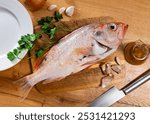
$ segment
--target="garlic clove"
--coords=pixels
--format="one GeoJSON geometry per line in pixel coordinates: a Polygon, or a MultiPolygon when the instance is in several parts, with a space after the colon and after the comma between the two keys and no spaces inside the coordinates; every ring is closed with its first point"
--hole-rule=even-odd
{"type": "Polygon", "coordinates": [[[103,78],[102,76],[101,83],[102,88],[104,88],[108,86],[109,84],[113,79],[113,77],[108,76],[104,76],[103,78]]]}
{"type": "Polygon", "coordinates": [[[64,7],[63,7],[59,9],[59,13],[61,14],[65,12],[66,8],[64,7]]]}
{"type": "Polygon", "coordinates": [[[57,8],[58,6],[54,4],[53,4],[49,6],[48,9],[50,11],[51,11],[57,8]]]}
{"type": "Polygon", "coordinates": [[[121,66],[117,65],[113,64],[115,65],[111,65],[111,69],[118,74],[121,73],[121,68],[122,70],[121,66]]]}
{"type": "Polygon", "coordinates": [[[101,72],[105,75],[113,74],[112,73],[111,65],[109,63],[105,63],[101,65],[100,66],[101,72]]]}
{"type": "Polygon", "coordinates": [[[108,62],[106,65],[106,74],[108,75],[112,72],[111,67],[111,66],[108,62]]]}
{"type": "Polygon", "coordinates": [[[75,7],[76,6],[69,6],[68,8],[67,6],[66,12],[65,10],[66,15],[71,17],[74,13],[75,7]]]}

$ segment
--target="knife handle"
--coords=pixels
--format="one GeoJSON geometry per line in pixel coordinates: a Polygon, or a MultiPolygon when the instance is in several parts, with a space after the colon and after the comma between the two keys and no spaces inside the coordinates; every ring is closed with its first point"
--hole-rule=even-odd
{"type": "Polygon", "coordinates": [[[150,69],[149,69],[146,71],[138,77],[122,88],[121,90],[123,90],[125,94],[128,94],[129,93],[143,84],[149,80],[150,80],[150,69]]]}

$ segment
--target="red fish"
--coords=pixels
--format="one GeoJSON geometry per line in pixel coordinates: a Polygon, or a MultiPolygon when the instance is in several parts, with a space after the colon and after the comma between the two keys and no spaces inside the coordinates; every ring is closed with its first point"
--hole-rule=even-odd
{"type": "Polygon", "coordinates": [[[21,85],[21,89],[24,93],[24,97],[26,97],[32,87],[39,82],[43,81],[44,84],[60,80],[70,75],[78,72],[96,63],[110,55],[117,50],[118,47],[123,39],[125,33],[127,29],[128,25],[127,25],[123,23],[115,23],[101,24],[93,23],[95,24],[90,24],[82,27],[74,31],[63,38],[59,41],[59,43],[52,47],[46,55],[44,59],[36,71],[32,74],[22,78],[16,82],[21,85]]]}

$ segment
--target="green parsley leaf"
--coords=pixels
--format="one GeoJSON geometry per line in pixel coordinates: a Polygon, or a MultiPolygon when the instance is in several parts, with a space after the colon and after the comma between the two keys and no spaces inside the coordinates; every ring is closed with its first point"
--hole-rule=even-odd
{"type": "Polygon", "coordinates": [[[44,48],[41,48],[35,51],[36,58],[37,57],[38,58],[44,55],[44,48]]]}
{"type": "Polygon", "coordinates": [[[38,39],[42,37],[42,35],[40,34],[33,34],[35,35],[35,39],[38,39]]]}
{"type": "Polygon", "coordinates": [[[49,23],[55,18],[53,17],[48,16],[46,17],[42,17],[38,22],[39,25],[44,25],[45,21],[47,23],[49,23]]]}
{"type": "Polygon", "coordinates": [[[39,25],[43,25],[45,21],[44,17],[43,19],[42,17],[38,22],[39,25]]]}
{"type": "Polygon", "coordinates": [[[18,41],[18,44],[21,46],[25,44],[25,43],[22,39],[18,41]]]}
{"type": "Polygon", "coordinates": [[[7,54],[7,58],[11,61],[15,60],[17,58],[13,52],[10,52],[7,54]]]}
{"type": "Polygon", "coordinates": [[[50,30],[50,26],[46,21],[41,27],[42,31],[45,33],[49,32],[47,31],[50,30]]]}
{"type": "Polygon", "coordinates": [[[53,17],[51,17],[47,16],[46,18],[46,22],[50,22],[49,23],[55,18],[53,17]]]}
{"type": "Polygon", "coordinates": [[[32,42],[36,40],[36,35],[34,34],[30,34],[32,35],[28,35],[30,41],[32,41],[32,42]]]}
{"type": "Polygon", "coordinates": [[[24,47],[20,46],[16,48],[20,51],[24,50],[25,47],[23,46],[24,47]]]}
{"type": "Polygon", "coordinates": [[[15,55],[16,56],[18,56],[19,55],[21,51],[18,49],[14,49],[13,52],[15,55]]]}
{"type": "Polygon", "coordinates": [[[51,28],[49,35],[50,33],[50,39],[53,39],[55,35],[57,28],[55,26],[52,30],[51,28]]]}
{"type": "Polygon", "coordinates": [[[61,15],[58,11],[55,11],[54,16],[54,17],[56,21],[61,21],[59,20],[63,19],[62,13],[61,15]]]}
{"type": "Polygon", "coordinates": [[[28,43],[27,41],[25,45],[24,45],[26,49],[31,50],[33,46],[33,45],[29,40],[28,43]]]}

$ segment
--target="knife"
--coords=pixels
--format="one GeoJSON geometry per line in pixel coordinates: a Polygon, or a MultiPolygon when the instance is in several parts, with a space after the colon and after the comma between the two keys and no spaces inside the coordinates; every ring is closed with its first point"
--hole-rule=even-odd
{"type": "Polygon", "coordinates": [[[138,77],[125,86],[121,89],[119,90],[118,88],[114,87],[111,88],[103,94],[94,100],[89,106],[90,107],[106,107],[110,106],[119,100],[124,97],[131,92],[146,82],[150,80],[150,69],[149,69],[146,71],[138,77]]]}

